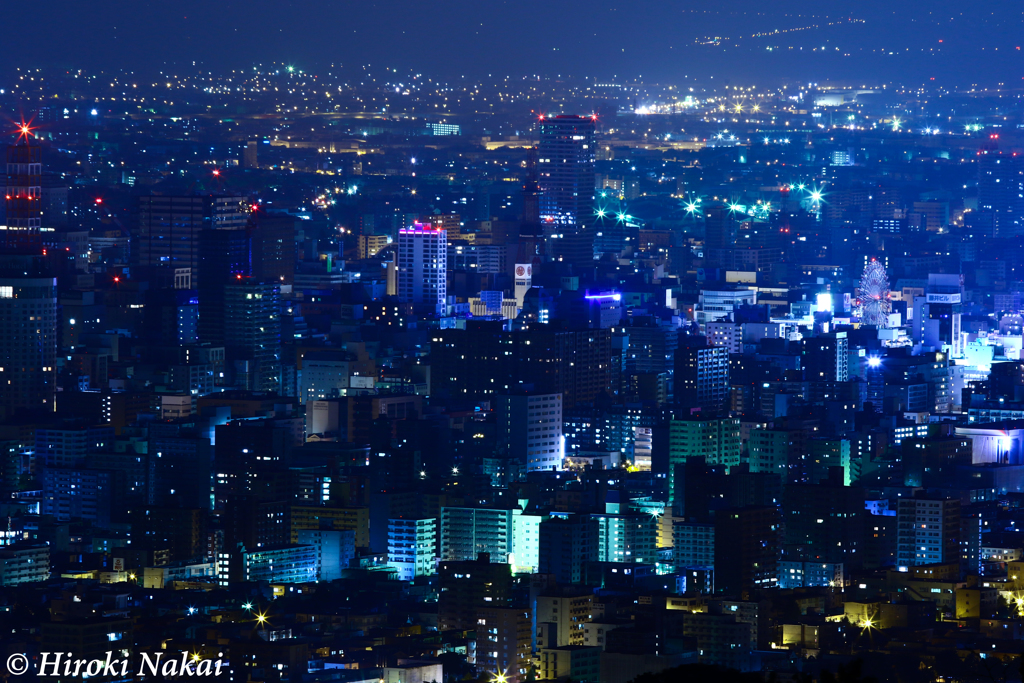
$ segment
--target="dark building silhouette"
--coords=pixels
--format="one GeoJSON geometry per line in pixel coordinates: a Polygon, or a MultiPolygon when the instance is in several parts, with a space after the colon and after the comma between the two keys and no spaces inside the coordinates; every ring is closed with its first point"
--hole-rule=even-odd
{"type": "Polygon", "coordinates": [[[714,559],[716,592],[748,596],[754,591],[776,587],[778,582],[778,558],[780,535],[780,520],[779,509],[774,506],[753,506],[719,511],[715,517],[715,540],[714,559]]]}
{"type": "Polygon", "coordinates": [[[244,228],[248,219],[244,198],[236,196],[204,195],[145,195],[137,197],[133,257],[142,269],[153,276],[173,281],[176,270],[190,269],[194,287],[197,283],[200,260],[200,235],[204,229],[244,228]]]}

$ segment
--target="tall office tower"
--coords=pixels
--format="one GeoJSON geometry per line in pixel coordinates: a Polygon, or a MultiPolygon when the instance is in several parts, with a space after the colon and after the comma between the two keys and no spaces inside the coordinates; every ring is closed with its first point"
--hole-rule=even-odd
{"type": "Polygon", "coordinates": [[[540,188],[537,165],[537,148],[529,148],[527,155],[527,174],[523,186],[523,205],[522,224],[527,234],[535,234],[540,224],[540,188]]]}
{"type": "Polygon", "coordinates": [[[281,326],[279,304],[279,285],[261,283],[252,278],[243,277],[224,286],[223,336],[226,353],[234,368],[236,386],[254,391],[277,392],[280,384],[281,326]]]}
{"type": "Polygon", "coordinates": [[[674,391],[676,402],[685,407],[702,407],[714,410],[723,410],[728,404],[730,389],[730,374],[729,353],[727,348],[708,345],[705,337],[680,337],[680,344],[675,353],[674,391]]]}
{"type": "Polygon", "coordinates": [[[920,565],[961,562],[961,514],[960,501],[955,499],[901,498],[898,505],[897,568],[902,569],[920,565]]]}
{"type": "Polygon", "coordinates": [[[281,213],[268,213],[261,210],[252,214],[250,234],[253,277],[261,281],[285,284],[292,284],[294,277],[296,254],[296,243],[295,236],[297,219],[292,215],[281,213]]]}
{"type": "Polygon", "coordinates": [[[246,228],[228,229],[207,229],[200,232],[198,256],[198,327],[199,337],[202,342],[217,345],[224,345],[225,323],[224,311],[225,299],[225,289],[228,284],[252,275],[252,262],[249,232],[246,228]]]}
{"type": "Polygon", "coordinates": [[[712,249],[727,249],[734,247],[735,229],[735,224],[731,210],[726,205],[719,203],[709,203],[703,210],[705,225],[705,240],[704,247],[705,251],[712,249]]]}
{"type": "Polygon", "coordinates": [[[1016,154],[1000,151],[994,144],[980,150],[978,158],[978,210],[992,214],[993,237],[1008,237],[1024,234],[1024,163],[1016,154]]]}
{"type": "MultiPolygon", "coordinates": [[[[532,148],[528,151],[527,162],[527,172],[522,189],[523,197],[523,211],[518,233],[518,242],[514,256],[516,264],[531,264],[539,262],[544,253],[543,229],[541,225],[540,210],[540,186],[537,165],[537,148],[532,148]]],[[[521,297],[517,297],[521,302],[521,297]]]]}
{"type": "Polygon", "coordinates": [[[190,269],[192,274],[192,287],[196,286],[196,272],[198,268],[200,235],[203,229],[244,228],[248,220],[246,201],[243,197],[210,195],[164,196],[151,195],[137,197],[136,229],[138,249],[132,250],[139,266],[156,276],[163,275],[165,279],[172,278],[176,269],[190,269]]]}
{"type": "Polygon", "coordinates": [[[525,391],[513,394],[497,396],[498,434],[498,445],[506,449],[509,456],[517,459],[524,465],[527,472],[556,469],[561,469],[565,454],[562,430],[562,394],[532,394],[525,391]]]}
{"type": "Polygon", "coordinates": [[[961,358],[965,350],[964,341],[961,330],[962,303],[964,296],[964,283],[962,274],[945,274],[929,273],[925,296],[915,296],[913,302],[913,312],[912,327],[914,341],[922,347],[938,351],[945,348],[953,358],[961,358]]]}
{"type": "Polygon", "coordinates": [[[398,295],[401,302],[427,307],[441,312],[446,302],[447,272],[447,231],[432,228],[419,223],[414,223],[413,227],[400,230],[398,240],[398,295]]]}
{"type": "Polygon", "coordinates": [[[801,357],[805,380],[810,381],[845,382],[849,380],[848,338],[845,331],[836,333],[824,334],[802,340],[801,357]]]}
{"type": "Polygon", "coordinates": [[[30,141],[28,129],[24,127],[17,143],[8,146],[6,157],[5,209],[6,209],[5,229],[3,233],[3,245],[10,247],[30,247],[41,245],[42,212],[41,189],[42,179],[41,148],[30,141]]]}
{"type": "Polygon", "coordinates": [[[57,280],[47,276],[41,256],[8,254],[0,257],[0,378],[0,419],[7,418],[20,410],[54,412],[56,389],[57,315],[57,280]]]}
{"type": "Polygon", "coordinates": [[[780,523],[778,507],[773,506],[752,506],[717,511],[715,516],[714,536],[716,540],[714,549],[715,589],[730,595],[748,596],[752,591],[776,587],[778,582],[778,554],[780,535],[780,523]]]}
{"type": "Polygon", "coordinates": [[[41,178],[41,200],[42,226],[48,228],[62,228],[68,226],[68,204],[71,182],[61,174],[49,173],[44,173],[41,178]]]}
{"type": "Polygon", "coordinates": [[[248,141],[243,152],[243,167],[249,169],[258,169],[258,141],[248,141]]]}
{"type": "Polygon", "coordinates": [[[570,115],[561,115],[550,118],[542,118],[539,124],[538,177],[540,192],[539,214],[546,233],[560,232],[565,226],[583,227],[591,224],[594,218],[596,141],[595,136],[595,118],[570,115]]]}

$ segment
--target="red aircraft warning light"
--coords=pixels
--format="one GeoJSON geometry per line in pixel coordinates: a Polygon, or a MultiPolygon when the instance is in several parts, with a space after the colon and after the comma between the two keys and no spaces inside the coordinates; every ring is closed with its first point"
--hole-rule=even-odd
{"type": "Polygon", "coordinates": [[[34,128],[31,124],[33,119],[30,119],[27,123],[22,116],[21,124],[17,128],[18,137],[17,139],[19,143],[23,139],[27,142],[31,136],[34,136],[33,132],[34,128]]]}

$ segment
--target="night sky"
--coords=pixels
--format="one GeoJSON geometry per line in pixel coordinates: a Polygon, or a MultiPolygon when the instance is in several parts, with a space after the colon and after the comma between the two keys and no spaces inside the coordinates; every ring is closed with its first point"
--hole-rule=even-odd
{"type": "Polygon", "coordinates": [[[387,66],[443,78],[533,74],[655,79],[678,82],[687,77],[730,79],[747,82],[769,78],[796,80],[851,79],[911,83],[935,78],[945,84],[1024,84],[1024,5],[1018,0],[841,1],[833,0],[770,2],[743,0],[712,2],[634,0],[471,0],[350,2],[345,0],[280,0],[147,2],[136,0],[39,0],[22,11],[6,12],[0,68],[50,66],[143,71],[190,67],[193,60],[216,72],[279,61],[313,72],[341,63],[346,68],[387,66]],[[696,40],[714,37],[729,38],[718,45],[698,45],[696,40]],[[754,37],[755,32],[785,31],[754,37]]]}

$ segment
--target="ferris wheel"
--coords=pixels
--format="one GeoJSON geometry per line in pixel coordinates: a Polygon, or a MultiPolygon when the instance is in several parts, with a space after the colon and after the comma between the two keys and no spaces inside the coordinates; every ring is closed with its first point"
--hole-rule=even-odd
{"type": "Polygon", "coordinates": [[[861,312],[861,320],[864,324],[885,327],[888,323],[888,318],[891,308],[889,282],[885,268],[877,259],[872,259],[865,266],[857,291],[857,297],[861,312]]]}

